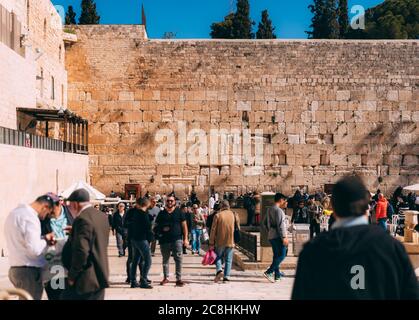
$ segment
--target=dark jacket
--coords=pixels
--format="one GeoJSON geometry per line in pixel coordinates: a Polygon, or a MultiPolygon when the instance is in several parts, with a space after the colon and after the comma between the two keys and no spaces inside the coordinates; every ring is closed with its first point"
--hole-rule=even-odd
{"type": "Polygon", "coordinates": [[[148,213],[141,210],[137,208],[132,208],[127,213],[127,217],[125,220],[125,225],[127,228],[130,241],[133,240],[139,241],[148,240],[150,243],[153,239],[153,236],[151,228],[151,222],[148,213]]]}
{"type": "Polygon", "coordinates": [[[109,287],[109,273],[108,256],[109,224],[106,214],[100,212],[91,206],[83,211],[74,221],[71,235],[63,250],[63,264],[69,271],[68,278],[75,281],[75,289],[78,294],[83,294],[92,293],[105,288],[109,287]]]}
{"type": "Polygon", "coordinates": [[[298,207],[294,210],[291,221],[293,223],[299,224],[300,223],[308,224],[310,223],[310,219],[308,209],[307,207],[300,208],[298,207]]]}
{"type": "Polygon", "coordinates": [[[125,234],[125,230],[126,231],[123,225],[123,218],[120,214],[119,211],[117,211],[113,214],[112,219],[112,223],[111,228],[112,226],[112,231],[115,231],[120,234],[125,234]]]}
{"type": "Polygon", "coordinates": [[[363,225],[336,229],[329,232],[324,232],[305,245],[299,257],[292,297],[295,300],[305,299],[309,300],[322,299],[330,300],[337,299],[381,299],[385,300],[398,299],[418,299],[418,282],[411,263],[403,245],[377,226],[363,225]],[[364,289],[353,289],[354,284],[362,284],[358,277],[363,274],[365,276],[364,289]],[[364,271],[359,271],[360,265],[364,271]]]}

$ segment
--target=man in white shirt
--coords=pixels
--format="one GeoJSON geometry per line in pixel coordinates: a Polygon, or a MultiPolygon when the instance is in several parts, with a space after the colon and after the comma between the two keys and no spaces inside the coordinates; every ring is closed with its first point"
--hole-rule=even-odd
{"type": "Polygon", "coordinates": [[[211,195],[211,197],[209,199],[209,206],[210,212],[211,214],[214,208],[214,206],[216,202],[214,196],[215,195],[211,195]]]}
{"type": "Polygon", "coordinates": [[[47,249],[48,245],[53,245],[55,241],[53,233],[48,234],[41,238],[41,225],[40,221],[46,218],[53,211],[53,199],[48,194],[37,198],[31,205],[21,205],[10,213],[6,219],[4,230],[9,256],[10,269],[9,272],[9,279],[16,288],[25,290],[32,296],[34,300],[41,300],[43,291],[41,271],[46,262],[43,256],[43,252],[47,249]]]}

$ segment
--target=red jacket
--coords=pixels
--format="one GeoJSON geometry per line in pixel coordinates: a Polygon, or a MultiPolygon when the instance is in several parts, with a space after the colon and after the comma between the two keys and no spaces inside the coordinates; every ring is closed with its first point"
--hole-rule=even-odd
{"type": "Polygon", "coordinates": [[[383,218],[387,219],[387,212],[388,202],[384,197],[379,199],[376,205],[376,220],[383,219],[383,218]]]}

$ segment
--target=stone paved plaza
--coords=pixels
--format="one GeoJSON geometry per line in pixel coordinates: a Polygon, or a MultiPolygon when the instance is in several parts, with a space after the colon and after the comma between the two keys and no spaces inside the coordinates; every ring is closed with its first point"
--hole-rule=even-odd
{"type": "MultiPolygon", "coordinates": [[[[233,269],[230,283],[226,284],[222,283],[216,285],[213,281],[215,270],[215,266],[207,267],[201,265],[202,257],[192,256],[188,250],[188,255],[184,256],[184,281],[188,284],[182,288],[175,287],[175,276],[171,276],[171,283],[163,287],[158,284],[162,277],[161,257],[158,246],[157,248],[149,278],[153,281],[154,290],[132,289],[125,282],[126,277],[125,272],[125,266],[126,258],[118,258],[114,237],[111,237],[109,251],[110,273],[111,286],[106,292],[106,300],[208,300],[285,300],[290,299],[294,277],[294,270],[285,270],[286,277],[278,283],[269,283],[262,275],[262,271],[239,271],[233,269]]],[[[8,265],[6,258],[0,258],[0,288],[12,287],[7,277],[8,265]]],[[[171,274],[175,269],[173,259],[170,268],[171,274]]],[[[43,299],[47,299],[45,293],[43,299]]]]}

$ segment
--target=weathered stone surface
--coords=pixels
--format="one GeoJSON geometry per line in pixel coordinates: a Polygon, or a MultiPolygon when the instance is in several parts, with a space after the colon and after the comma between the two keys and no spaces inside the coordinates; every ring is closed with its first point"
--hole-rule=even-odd
{"type": "Polygon", "coordinates": [[[90,138],[92,157],[99,157],[93,169],[93,181],[105,192],[123,188],[124,184],[137,180],[146,189],[176,190],[180,193],[188,191],[193,184],[204,198],[208,191],[209,161],[191,164],[188,155],[198,133],[205,133],[200,142],[209,148],[214,145],[209,136],[211,129],[225,130],[230,146],[223,150],[224,159],[218,158],[212,162],[211,184],[217,191],[229,190],[238,193],[248,190],[280,190],[288,194],[295,185],[309,185],[309,190],[334,182],[341,176],[355,171],[364,177],[369,187],[376,188],[378,173],[383,177],[382,190],[390,192],[404,179],[399,173],[411,177],[417,162],[414,152],[419,132],[414,126],[419,119],[418,102],[417,77],[411,69],[419,55],[416,41],[223,41],[178,40],[165,42],[149,40],[135,45],[131,26],[76,26],[79,42],[68,48],[69,105],[74,111],[86,113],[91,123],[90,138]],[[176,164],[157,164],[154,152],[162,142],[157,143],[154,138],[162,130],[173,133],[176,164]],[[264,142],[262,167],[256,165],[255,152],[256,130],[262,130],[264,142]],[[245,130],[249,130],[250,140],[232,147],[235,133],[242,139],[245,135],[245,130]],[[245,162],[257,167],[258,175],[246,176],[245,162]],[[244,156],[244,149],[251,145],[252,156],[244,156]],[[148,181],[152,173],[156,176],[154,185],[148,181]]]}

